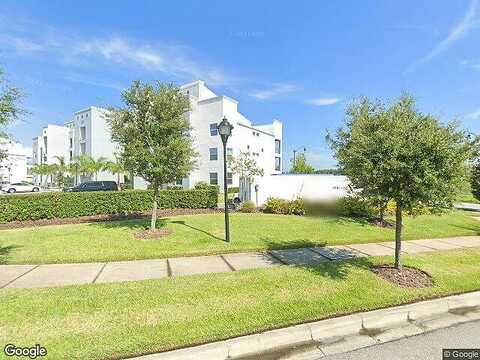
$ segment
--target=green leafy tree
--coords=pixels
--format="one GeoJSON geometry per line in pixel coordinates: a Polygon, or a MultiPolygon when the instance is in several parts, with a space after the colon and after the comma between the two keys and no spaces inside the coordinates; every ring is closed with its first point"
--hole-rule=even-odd
{"type": "MultiPolygon", "coordinates": [[[[9,83],[5,78],[3,69],[0,68],[0,138],[4,138],[7,137],[5,130],[6,126],[12,122],[20,117],[20,116],[26,112],[20,108],[20,102],[24,94],[17,88],[9,83]]],[[[0,150],[0,160],[4,159],[6,155],[5,151],[0,150]]]]}
{"type": "Polygon", "coordinates": [[[480,200],[480,160],[477,160],[473,165],[471,169],[470,177],[470,181],[471,189],[472,193],[477,200],[480,200]]]}
{"type": "Polygon", "coordinates": [[[295,159],[292,159],[292,168],[290,172],[290,173],[295,174],[313,174],[315,173],[315,169],[309,164],[307,162],[305,154],[299,154],[295,156],[295,159]]]}
{"type": "Polygon", "coordinates": [[[139,81],[134,81],[131,87],[122,93],[122,98],[125,108],[113,109],[109,120],[112,132],[112,140],[120,145],[120,155],[122,163],[129,169],[150,183],[154,193],[151,223],[151,230],[155,229],[156,225],[158,192],[161,185],[172,183],[179,179],[187,176],[194,168],[196,154],[193,147],[193,139],[191,135],[191,128],[186,115],[190,109],[189,99],[181,93],[179,88],[159,82],[152,84],[144,84],[139,81]]]}
{"type": "Polygon", "coordinates": [[[433,211],[439,211],[443,208],[451,207],[458,187],[465,173],[464,169],[466,161],[471,155],[471,143],[467,134],[459,129],[455,123],[443,124],[433,116],[419,112],[416,108],[414,98],[408,94],[401,96],[393,105],[387,106],[380,102],[372,102],[366,98],[350,105],[347,110],[345,127],[338,129],[335,136],[326,136],[342,170],[349,178],[354,188],[361,189],[362,195],[369,199],[387,201],[393,199],[396,203],[395,268],[401,268],[400,254],[401,250],[402,216],[404,211],[413,211],[417,207],[426,207],[433,211]]]}
{"type": "Polygon", "coordinates": [[[259,167],[258,166],[254,158],[252,158],[248,152],[240,152],[239,157],[229,156],[227,160],[228,166],[232,173],[239,175],[239,179],[245,179],[249,184],[253,183],[255,176],[264,176],[264,170],[259,167]]]}

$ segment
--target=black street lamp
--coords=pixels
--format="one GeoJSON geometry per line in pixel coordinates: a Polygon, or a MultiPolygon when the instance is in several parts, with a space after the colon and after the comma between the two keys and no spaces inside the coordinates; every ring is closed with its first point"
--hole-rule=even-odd
{"type": "Polygon", "coordinates": [[[224,173],[224,192],[225,210],[224,208],[225,216],[225,238],[226,242],[230,242],[230,237],[228,207],[228,199],[227,176],[227,143],[228,139],[231,135],[233,127],[228,121],[226,117],[224,117],[221,122],[217,126],[217,128],[222,140],[223,146],[224,173]]]}

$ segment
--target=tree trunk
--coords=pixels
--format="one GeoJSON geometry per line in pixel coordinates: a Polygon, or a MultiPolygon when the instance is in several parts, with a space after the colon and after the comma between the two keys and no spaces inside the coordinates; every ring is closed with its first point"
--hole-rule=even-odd
{"type": "Polygon", "coordinates": [[[156,228],[157,212],[157,204],[158,190],[158,186],[156,182],[155,181],[154,186],[153,205],[151,221],[151,225],[150,229],[153,230],[157,229],[156,228]]]}
{"type": "Polygon", "coordinates": [[[400,270],[401,266],[401,243],[402,221],[402,207],[401,205],[397,203],[396,210],[396,222],[395,243],[395,268],[400,270]]]}

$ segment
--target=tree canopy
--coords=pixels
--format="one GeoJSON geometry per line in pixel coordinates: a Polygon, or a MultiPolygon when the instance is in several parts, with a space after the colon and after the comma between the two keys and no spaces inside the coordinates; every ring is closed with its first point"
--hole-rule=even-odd
{"type": "Polygon", "coordinates": [[[354,187],[360,190],[364,196],[375,201],[382,199],[387,202],[393,199],[396,203],[396,266],[400,267],[400,247],[403,209],[412,211],[417,206],[426,207],[434,211],[452,206],[458,188],[464,177],[466,160],[471,156],[471,142],[467,133],[459,129],[456,123],[443,124],[432,115],[421,113],[415,106],[415,99],[406,93],[392,104],[387,105],[379,101],[371,101],[365,98],[351,104],[347,109],[345,126],[337,130],[336,135],[327,137],[341,170],[349,179],[354,187]]]}
{"type": "Polygon", "coordinates": [[[186,115],[190,108],[189,99],[180,92],[179,88],[169,84],[165,84],[158,81],[153,84],[145,84],[135,80],[132,85],[121,94],[125,107],[117,109],[112,109],[109,120],[112,132],[112,140],[120,145],[119,155],[123,164],[135,174],[140,176],[150,183],[154,191],[154,201],[151,228],[155,229],[156,215],[156,196],[161,185],[172,183],[187,176],[194,167],[196,154],[193,147],[193,139],[191,135],[191,128],[186,115]]]}
{"type": "Polygon", "coordinates": [[[300,153],[295,156],[295,159],[292,159],[292,168],[290,172],[290,173],[295,174],[313,174],[315,173],[315,169],[309,164],[307,162],[305,154],[300,153]]]}
{"type": "MultiPolygon", "coordinates": [[[[9,83],[4,76],[4,72],[2,68],[0,68],[0,137],[6,137],[5,128],[9,124],[20,117],[25,111],[21,109],[20,102],[23,96],[22,92],[17,88],[9,83]]],[[[0,160],[2,160],[6,155],[4,151],[0,150],[0,160]]]]}
{"type": "Polygon", "coordinates": [[[230,156],[228,159],[228,165],[230,170],[234,173],[239,175],[239,177],[246,180],[251,184],[256,176],[264,176],[264,170],[258,167],[257,163],[254,158],[250,156],[249,152],[240,152],[239,157],[230,156]]]}

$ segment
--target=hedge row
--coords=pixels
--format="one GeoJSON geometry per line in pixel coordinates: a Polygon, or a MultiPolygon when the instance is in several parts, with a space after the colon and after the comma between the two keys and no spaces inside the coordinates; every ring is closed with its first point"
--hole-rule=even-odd
{"type": "MultiPolygon", "coordinates": [[[[76,217],[83,216],[105,214],[125,214],[152,209],[153,192],[148,190],[130,190],[132,191],[108,192],[85,192],[29,194],[0,196],[0,223],[15,221],[76,217]]],[[[206,190],[161,190],[159,194],[158,207],[163,208],[213,208],[217,206],[218,198],[218,192],[214,189],[206,190]]]]}

